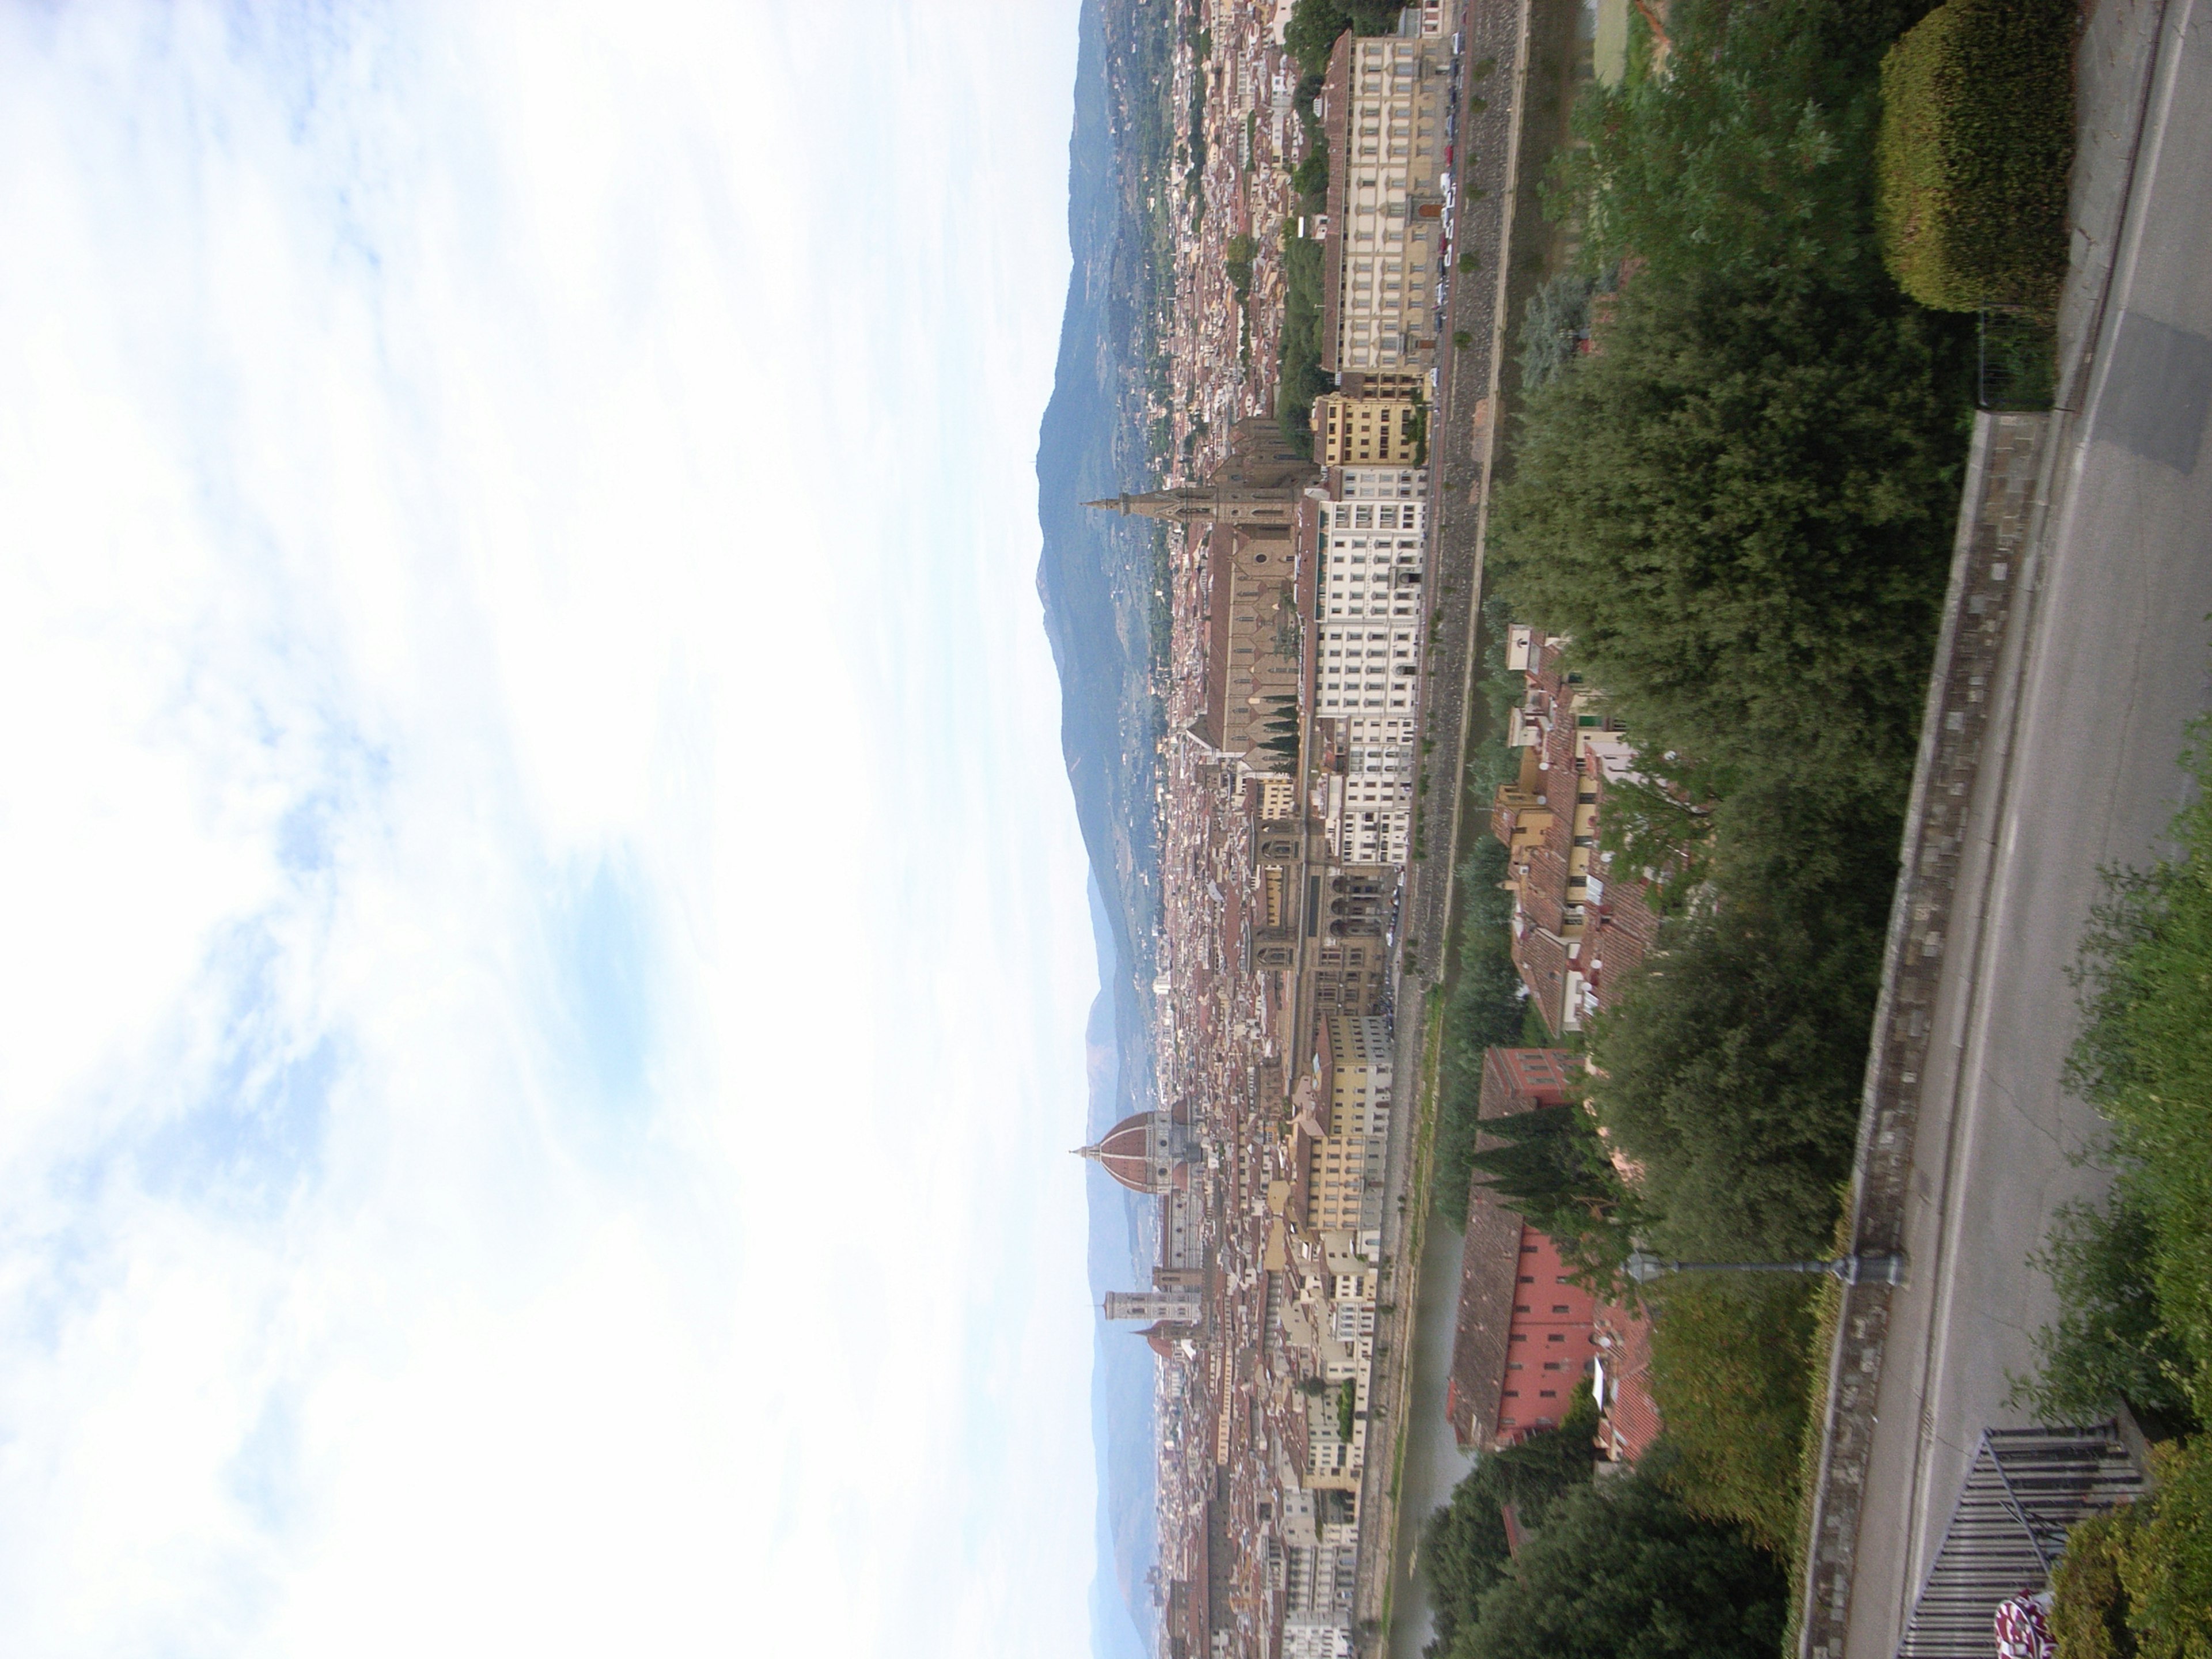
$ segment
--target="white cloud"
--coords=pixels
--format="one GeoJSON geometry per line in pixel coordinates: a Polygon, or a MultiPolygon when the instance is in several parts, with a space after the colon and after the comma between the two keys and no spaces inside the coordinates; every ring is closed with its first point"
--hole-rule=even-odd
{"type": "Polygon", "coordinates": [[[1058,763],[1056,684],[1035,612],[1034,446],[1066,280],[1064,169],[1073,7],[911,3],[818,14],[779,7],[154,12],[123,5],[0,21],[0,1648],[39,1655],[687,1651],[1064,1652],[1084,1639],[1093,1532],[1079,1169],[1060,1153],[1083,1115],[1081,1022],[1095,983],[1080,850],[1058,763]]]}

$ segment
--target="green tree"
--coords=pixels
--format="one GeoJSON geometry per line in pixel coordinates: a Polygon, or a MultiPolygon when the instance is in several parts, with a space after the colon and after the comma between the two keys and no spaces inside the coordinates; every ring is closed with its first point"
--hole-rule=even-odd
{"type": "Polygon", "coordinates": [[[1481,1596],[1474,1619],[1456,1629],[1447,1655],[1460,1659],[1771,1659],[1781,1643],[1785,1620],[1787,1578],[1775,1560],[1730,1528],[1698,1519],[1650,1478],[1633,1474],[1564,1492],[1505,1574],[1481,1596]]]}
{"type": "Polygon", "coordinates": [[[1516,1044],[1523,1031],[1522,984],[1510,953],[1510,896],[1498,887],[1506,869],[1506,848],[1488,836],[1478,844],[1456,874],[1463,908],[1457,950],[1456,976],[1445,1011],[1437,1164],[1432,1188],[1439,1211],[1458,1226],[1465,1217],[1477,1134],[1483,1051],[1490,1046],[1516,1044]]]}
{"type": "Polygon", "coordinates": [[[1874,136],[1880,112],[1878,62],[1889,42],[1929,9],[1929,0],[1800,0],[1751,6],[1717,0],[1685,0],[1670,9],[1668,28],[1674,43],[1667,76],[1590,88],[1574,114],[1580,144],[1564,149],[1552,173],[1553,211],[1583,218],[1583,253],[1593,270],[1634,257],[1661,279],[1790,270],[1871,273],[1880,259],[1873,238],[1874,136]]]}
{"type": "Polygon", "coordinates": [[[1358,34],[1383,34],[1395,31],[1401,8],[1397,0],[1297,0],[1285,30],[1285,46],[1309,76],[1323,76],[1337,38],[1348,29],[1358,34]]]}
{"type": "Polygon", "coordinates": [[[1472,1620],[1480,1598],[1507,1571],[1510,1559],[1503,1506],[1512,1504],[1519,1525],[1531,1528],[1541,1527],[1553,1501],[1564,1492],[1590,1481],[1595,1457],[1593,1438],[1599,1414],[1588,1384],[1583,1384],[1558,1429],[1539,1431],[1505,1449],[1484,1455],[1425,1525],[1419,1551],[1420,1571],[1431,1589],[1435,1637],[1427,1650],[1431,1655],[1447,1652],[1462,1620],[1472,1620]]]}
{"type": "Polygon", "coordinates": [[[1480,1126],[1492,1144],[1473,1153],[1468,1162],[1503,1201],[1589,1272],[1601,1273],[1625,1263],[1629,1249],[1630,1196],[1610,1162],[1589,1114],[1577,1103],[1488,1120],[1480,1126]]]}
{"type": "Polygon", "coordinates": [[[1652,1242],[1672,1252],[1710,1259],[1793,1257],[1823,1246],[1832,1230],[1840,1184],[1850,1170],[1878,958],[1864,939],[1825,940],[1770,902],[1743,897],[1679,925],[1665,956],[1648,963],[1593,1032],[1593,1097],[1600,1119],[1627,1156],[1644,1166],[1640,1193],[1652,1242]]]}
{"type": "Polygon", "coordinates": [[[1532,395],[1512,480],[1501,490],[1495,541],[1505,564],[1501,584],[1522,617],[1572,637],[1575,661],[1651,755],[1673,750],[1692,760],[1772,775],[1816,776],[1886,793],[1909,777],[1938,608],[1945,584],[1966,438],[1966,337],[1953,321],[1909,305],[1879,273],[1857,284],[1822,274],[1631,283],[1601,352],[1532,395]]]}

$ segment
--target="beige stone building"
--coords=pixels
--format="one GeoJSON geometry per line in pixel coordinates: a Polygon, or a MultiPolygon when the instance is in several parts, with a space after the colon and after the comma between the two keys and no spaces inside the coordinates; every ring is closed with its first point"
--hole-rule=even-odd
{"type": "Polygon", "coordinates": [[[1322,366],[1331,372],[1407,370],[1435,349],[1433,291],[1441,274],[1444,115],[1449,71],[1449,44],[1433,36],[1407,35],[1358,38],[1348,33],[1339,39],[1325,83],[1322,107],[1330,149],[1322,366]]]}
{"type": "Polygon", "coordinates": [[[1378,1249],[1382,1216],[1383,1161],[1386,1153],[1393,1069],[1387,1022],[1379,1017],[1336,1013],[1325,1019],[1316,1065],[1322,1085],[1313,1108],[1321,1133],[1312,1136],[1309,1152],[1307,1225],[1316,1232],[1343,1229],[1361,1240],[1372,1233],[1378,1249]]]}

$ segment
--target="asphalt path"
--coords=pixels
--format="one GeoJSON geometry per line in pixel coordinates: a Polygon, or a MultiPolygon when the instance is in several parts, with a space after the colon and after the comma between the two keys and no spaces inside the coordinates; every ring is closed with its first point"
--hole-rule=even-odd
{"type": "Polygon", "coordinates": [[[2053,453],[2046,531],[2027,572],[2035,593],[1997,690],[2009,735],[2004,764],[1987,769],[1970,816],[1959,904],[1979,896],[1938,1000],[1905,1240],[1911,1282],[1896,1297],[1869,1463],[1846,1651],[1850,1659],[1892,1659],[1914,1597],[1940,1543],[1982,1430],[2030,1420],[2008,1402],[2013,1379],[2034,1369],[2033,1334],[2056,1313],[2048,1280],[2029,1264],[2059,1204],[2100,1193],[2105,1177],[2075,1156],[2099,1137],[2094,1115],[2063,1090],[2063,1066],[2079,1024],[2071,968],[2108,866],[2142,866],[2164,854],[2185,780],[2177,763],[2191,720],[2212,706],[2212,466],[2203,459],[2212,368],[2212,0],[2132,5],[2105,0],[2106,28],[2165,29],[2148,99],[2113,85],[2110,109],[2094,108],[2085,77],[2085,129],[2094,128],[2076,182],[2077,221],[2098,224],[2097,191],[2125,198],[2109,287],[2069,295],[2078,340],[2095,346],[2053,453]],[[2145,112],[2139,149],[2108,142],[2136,124],[2127,98],[2145,112]]]}

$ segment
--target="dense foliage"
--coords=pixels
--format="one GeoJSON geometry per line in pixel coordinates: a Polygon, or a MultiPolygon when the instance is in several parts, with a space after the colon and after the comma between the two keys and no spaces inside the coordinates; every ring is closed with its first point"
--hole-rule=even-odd
{"type": "Polygon", "coordinates": [[[1337,38],[1348,29],[1358,34],[1385,34],[1395,30],[1402,8],[1400,0],[1296,0],[1284,36],[1285,48],[1298,62],[1306,76],[1316,79],[1324,76],[1337,38]]]}
{"type": "Polygon", "coordinates": [[[1879,61],[1888,41],[1926,9],[1913,0],[1806,0],[1731,5],[1684,0],[1670,11],[1670,72],[1593,90],[1576,118],[1587,142],[1553,170],[1554,205],[1580,216],[1595,270],[1618,270],[1620,285],[1601,314],[1563,286],[1531,327],[1533,386],[1494,526],[1501,586],[1519,618],[1570,636],[1576,666],[1633,735],[1645,781],[1622,791],[1605,832],[1614,879],[1649,872],[1665,880],[1654,908],[1679,912],[1642,972],[1590,1031],[1599,1118],[1644,1172],[1639,1222],[1662,1250],[1710,1258],[1802,1254],[1826,1242],[1849,1167],[1901,823],[1952,539],[1972,401],[1968,329],[1904,297],[1880,266],[1871,230],[1879,61]],[[1595,349],[1577,356],[1565,343],[1586,325],[1595,349]]]}
{"type": "MultiPolygon", "coordinates": [[[[2085,946],[2081,980],[2086,1020],[2069,1079],[2110,1124],[2115,1182],[2106,1208],[2062,1212],[2045,1255],[2063,1305],[2059,1322],[2042,1335],[2044,1369],[2029,1392],[2037,1403],[2091,1413],[2125,1399],[2154,1432],[2183,1432],[2212,1419],[2212,760],[2201,747],[2186,759],[2197,797],[2174,823],[2179,856],[2147,872],[2114,872],[2085,946]]],[[[2059,1581],[2063,1616],[2081,1655],[2139,1653],[2164,1659],[2212,1659],[2212,1437],[2158,1448],[2159,1492],[2111,1521],[2076,1529],[2059,1581]]],[[[2194,735],[2201,746],[2212,729],[2200,724],[2194,735]]]]}
{"type": "Polygon", "coordinates": [[[2075,1528],[2054,1576],[2053,1632],[2066,1659],[2212,1659],[2212,1444],[2202,1438],[2188,1443],[2153,1448],[2157,1488],[2154,1496],[2075,1528]]]}
{"type": "Polygon", "coordinates": [[[1631,77],[1617,88],[1592,88],[1574,115],[1579,145],[1562,153],[1551,181],[1554,210],[1582,216],[1583,258],[1594,271],[1632,258],[1661,281],[1790,270],[1832,271],[1848,285],[1878,263],[1872,235],[1874,137],[1879,113],[1878,64],[1887,45],[1929,9],[1928,0],[1678,0],[1668,15],[1674,48],[1665,76],[1631,77]]]}
{"type": "Polygon", "coordinates": [[[1277,403],[1278,422],[1287,442],[1302,450],[1311,446],[1310,410],[1314,400],[1334,386],[1334,380],[1321,369],[1324,249],[1322,241],[1297,234],[1296,221],[1285,221],[1284,230],[1285,307],[1279,337],[1277,403]]]}
{"type": "Polygon", "coordinates": [[[1685,1276],[1665,1282],[1654,1300],[1650,1383],[1673,1455],[1663,1481],[1692,1511],[1708,1519],[1735,1522],[1754,1541],[1780,1559],[1794,1549],[1799,1498],[1794,1478],[1808,1414],[1808,1353],[1814,1338],[1814,1286],[1800,1280],[1685,1276]]]}
{"type": "Polygon", "coordinates": [[[1599,1414],[1588,1385],[1580,1389],[1559,1428],[1537,1431],[1504,1450],[1484,1455],[1424,1527],[1419,1549],[1420,1570],[1432,1591],[1434,1637],[1427,1652],[1438,1656],[1450,1651],[1462,1620],[1472,1620],[1481,1596],[1508,1572],[1511,1554],[1503,1512],[1512,1505],[1517,1526],[1532,1530],[1544,1524],[1554,1499],[1591,1480],[1595,1456],[1593,1438],[1599,1414]]]}
{"type": "Polygon", "coordinates": [[[1624,290],[1601,351],[1531,397],[1512,483],[1501,497],[1497,533],[1510,561],[1507,587],[1527,617],[1572,637],[1577,667],[1605,693],[1648,753],[1674,750],[1707,763],[1896,794],[1909,775],[1968,433],[1966,337],[1958,327],[1907,302],[1877,271],[1855,284],[1832,272],[1636,278],[1624,290]]]}
{"type": "Polygon", "coordinates": [[[1483,1051],[1491,1046],[1516,1044],[1521,1038],[1524,1020],[1521,984],[1510,957],[1509,938],[1512,897],[1497,885],[1505,874],[1505,848],[1486,835],[1462,866],[1456,876],[1462,909],[1455,977],[1444,1008],[1436,1164],[1432,1187],[1438,1210],[1456,1227],[1465,1217],[1475,1145],[1483,1051]]]}
{"type": "Polygon", "coordinates": [[[2058,1321],[2038,1334],[2039,1373],[2015,1389],[2016,1401],[2029,1405],[2044,1421],[2094,1421],[2123,1401],[2154,1431],[2193,1426],[2189,1358],[2163,1317],[2151,1274],[2157,1244],[2148,1216],[2124,1192],[2102,1207],[2072,1204],[2058,1210],[2045,1248],[2033,1263],[2050,1276],[2061,1305],[2058,1321]]]}
{"type": "Polygon", "coordinates": [[[1897,42],[1882,64],[1879,218],[1884,261],[1904,289],[1926,305],[1963,310],[1991,304],[2053,308],[2067,267],[2066,194],[2074,140],[2073,52],[2079,11],[2073,0],[1949,0],[1897,42]]]}
{"type": "Polygon", "coordinates": [[[1780,1643],[1785,1620],[1786,1577],[1773,1559],[1731,1528],[1698,1518],[1651,1477],[1632,1474],[1563,1492],[1507,1570],[1456,1625],[1446,1659],[1771,1659],[1780,1643]]]}
{"type": "Polygon", "coordinates": [[[2141,1217],[2150,1243],[2144,1256],[2161,1324],[2185,1359],[2191,1402],[2199,1419],[2212,1420],[2212,810],[2203,793],[2212,780],[2212,759],[2201,750],[2189,758],[2199,797],[2175,822],[2180,857],[2147,873],[2115,878],[2086,951],[2084,987],[2087,1021],[2073,1068],[2074,1080],[2112,1125],[2120,1202],[2141,1217]]]}

